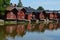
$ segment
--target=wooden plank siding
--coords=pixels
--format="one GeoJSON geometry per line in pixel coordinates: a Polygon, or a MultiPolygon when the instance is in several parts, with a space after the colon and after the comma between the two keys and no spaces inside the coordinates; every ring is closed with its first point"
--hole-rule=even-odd
{"type": "Polygon", "coordinates": [[[60,19],[60,17],[59,13],[51,11],[46,12],[45,10],[41,11],[42,10],[38,11],[33,11],[32,9],[28,8],[16,9],[18,8],[14,8],[11,10],[6,11],[5,15],[5,19],[3,20],[7,21],[5,20],[9,21],[12,20],[10,21],[15,21],[19,20],[17,21],[21,20],[25,21],[23,20],[31,20],[29,21],[33,20],[37,20],[41,21],[42,20],[43,21],[47,19],[49,20],[53,20],[60,19]],[[31,12],[31,10],[32,10],[32,11],[31,12]]]}
{"type": "Polygon", "coordinates": [[[9,12],[6,16],[6,19],[11,19],[14,20],[12,19],[16,20],[17,19],[15,14],[13,12],[9,12]]]}
{"type": "Polygon", "coordinates": [[[25,13],[23,11],[19,11],[17,14],[17,19],[20,20],[24,20],[25,18],[25,13]]]}

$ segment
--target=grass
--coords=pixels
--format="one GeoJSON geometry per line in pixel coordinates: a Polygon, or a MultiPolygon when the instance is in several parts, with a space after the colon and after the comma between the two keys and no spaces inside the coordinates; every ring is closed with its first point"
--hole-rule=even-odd
{"type": "Polygon", "coordinates": [[[5,23],[5,25],[12,24],[17,24],[17,21],[5,21],[4,25],[5,23]]]}
{"type": "Polygon", "coordinates": [[[0,21],[0,25],[4,25],[4,21],[0,21]]]}
{"type": "MultiPolygon", "coordinates": [[[[4,25],[15,24],[28,24],[30,22],[28,21],[17,21],[19,22],[15,21],[7,21],[3,22],[5,21],[0,21],[0,25],[4,25]]],[[[35,21],[31,21],[31,24],[35,24],[36,22],[35,21]]],[[[37,23],[45,23],[46,24],[44,21],[40,21],[37,23]]],[[[51,23],[56,23],[56,21],[51,21],[51,23]]]]}

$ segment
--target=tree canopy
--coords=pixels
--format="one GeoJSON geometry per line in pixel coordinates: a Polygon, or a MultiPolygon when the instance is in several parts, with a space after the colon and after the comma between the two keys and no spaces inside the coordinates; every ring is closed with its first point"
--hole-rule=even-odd
{"type": "Polygon", "coordinates": [[[6,10],[6,7],[10,5],[10,0],[0,0],[0,13],[3,14],[4,14],[4,10],[6,10]]]}
{"type": "Polygon", "coordinates": [[[10,0],[0,0],[0,11],[4,11],[6,7],[6,6],[10,5],[10,0]]]}
{"type": "Polygon", "coordinates": [[[36,9],[39,10],[43,10],[45,9],[41,6],[40,6],[36,9]]]}

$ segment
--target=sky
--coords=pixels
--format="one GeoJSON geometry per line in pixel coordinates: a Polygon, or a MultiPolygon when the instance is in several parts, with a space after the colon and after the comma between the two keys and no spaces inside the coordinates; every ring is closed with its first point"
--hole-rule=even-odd
{"type": "MultiPolygon", "coordinates": [[[[60,0],[21,0],[21,1],[23,5],[23,6],[28,7],[30,6],[31,7],[35,9],[36,9],[40,6],[41,6],[46,10],[60,10],[60,0]]],[[[18,4],[18,1],[20,0],[11,0],[10,2],[14,4],[18,4]]]]}

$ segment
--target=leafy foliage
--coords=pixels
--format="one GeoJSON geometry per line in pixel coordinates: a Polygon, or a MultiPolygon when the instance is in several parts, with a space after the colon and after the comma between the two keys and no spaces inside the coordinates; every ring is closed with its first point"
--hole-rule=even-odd
{"type": "Polygon", "coordinates": [[[0,0],[0,10],[2,14],[4,12],[4,10],[6,10],[6,7],[10,5],[10,0],[0,0]],[[2,11],[3,11],[3,12],[2,11]]]}
{"type": "Polygon", "coordinates": [[[36,9],[39,10],[43,10],[45,9],[41,6],[40,6],[36,9]]]}

